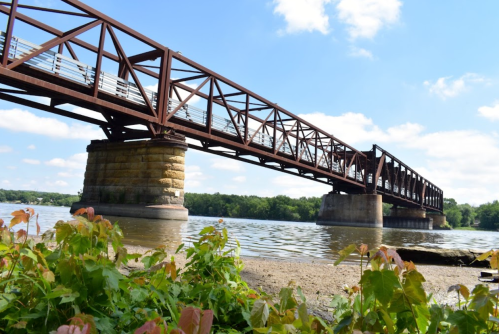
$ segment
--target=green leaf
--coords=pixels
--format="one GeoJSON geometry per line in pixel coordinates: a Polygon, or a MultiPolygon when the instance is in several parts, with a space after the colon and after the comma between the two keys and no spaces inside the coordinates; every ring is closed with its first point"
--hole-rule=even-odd
{"type": "Polygon", "coordinates": [[[474,334],[479,333],[478,328],[483,327],[483,323],[479,321],[477,313],[473,311],[459,310],[453,313],[448,317],[447,321],[458,328],[459,334],[474,334]]]}
{"type": "Polygon", "coordinates": [[[61,259],[57,264],[57,272],[60,274],[61,282],[66,285],[69,285],[71,282],[75,277],[74,273],[75,267],[74,260],[66,259],[61,259]]]}
{"type": "Polygon", "coordinates": [[[30,249],[26,248],[22,248],[21,250],[20,248],[20,254],[26,256],[35,261],[35,263],[38,263],[38,259],[37,257],[30,249]]]}
{"type": "Polygon", "coordinates": [[[339,264],[349,256],[352,252],[356,250],[356,245],[354,244],[350,244],[350,245],[344,248],[343,250],[339,251],[340,257],[334,262],[334,266],[338,265],[339,264]]]}
{"type": "Polygon", "coordinates": [[[183,243],[179,245],[175,252],[175,254],[179,254],[177,253],[184,247],[184,243],[183,243]]]}
{"type": "Polygon", "coordinates": [[[293,289],[291,288],[282,288],[280,291],[279,295],[280,299],[280,303],[279,308],[281,313],[284,313],[285,310],[291,309],[296,307],[297,305],[295,298],[293,296],[293,289]]]}
{"type": "Polygon", "coordinates": [[[214,226],[208,226],[204,228],[203,228],[199,234],[199,235],[203,235],[206,234],[211,233],[216,230],[214,226]]]}
{"type": "Polygon", "coordinates": [[[253,328],[259,328],[264,327],[266,323],[269,316],[269,309],[267,304],[264,300],[260,299],[259,299],[254,302],[250,317],[250,321],[253,328]]]}
{"type": "MultiPolygon", "coordinates": [[[[299,318],[302,322],[302,325],[306,328],[308,329],[310,327],[309,324],[309,317],[306,303],[301,303],[298,309],[298,312],[299,318]]],[[[303,330],[303,327],[302,328],[303,330]]]]}
{"type": "Polygon", "coordinates": [[[386,306],[391,299],[394,293],[394,288],[400,288],[400,284],[398,278],[393,271],[387,269],[379,271],[373,271],[370,276],[370,284],[372,285],[375,297],[384,305],[386,306]]]}
{"type": "Polygon", "coordinates": [[[56,224],[56,242],[59,243],[64,240],[73,233],[73,231],[72,227],[68,224],[61,221],[56,224]]]}
{"type": "Polygon", "coordinates": [[[148,295],[148,291],[144,289],[140,288],[135,289],[131,290],[130,295],[133,301],[137,302],[141,302],[145,300],[146,299],[148,295]]]}
{"type": "Polygon", "coordinates": [[[300,286],[297,287],[297,292],[300,297],[300,298],[304,304],[306,302],[306,298],[300,286]]]}
{"type": "Polygon", "coordinates": [[[105,279],[108,286],[110,288],[113,290],[118,290],[119,288],[119,282],[123,277],[123,275],[113,266],[107,266],[103,268],[102,275],[105,279]]]}
{"type": "Polygon", "coordinates": [[[384,322],[385,322],[386,328],[390,334],[394,334],[395,333],[393,320],[392,320],[390,316],[385,310],[381,308],[379,311],[384,322]]]}
{"type": "Polygon", "coordinates": [[[430,316],[430,312],[426,304],[421,304],[423,305],[414,305],[413,307],[416,318],[416,322],[420,331],[420,332],[424,333],[428,332],[426,330],[429,324],[430,316]]]}
{"type": "Polygon", "coordinates": [[[430,321],[430,325],[427,332],[429,334],[436,334],[439,327],[441,321],[445,320],[445,315],[444,310],[439,306],[441,305],[432,304],[431,307],[430,312],[431,316],[430,321]]]}
{"type": "Polygon", "coordinates": [[[409,302],[415,305],[419,305],[426,304],[427,300],[427,296],[422,284],[425,280],[422,274],[415,270],[404,273],[403,290],[409,302]]]}
{"type": "Polygon", "coordinates": [[[111,334],[115,334],[117,332],[113,329],[116,327],[116,323],[110,318],[105,316],[101,317],[101,318],[94,316],[94,319],[96,327],[100,332],[101,333],[111,334]]]}
{"type": "Polygon", "coordinates": [[[349,314],[344,314],[347,316],[343,318],[334,329],[334,333],[336,334],[341,333],[348,333],[347,331],[353,320],[353,316],[350,312],[349,314]]]}
{"type": "Polygon", "coordinates": [[[91,246],[91,242],[89,238],[90,237],[85,237],[80,234],[76,234],[70,239],[69,243],[72,248],[73,251],[75,255],[83,254],[87,253],[91,246]]]}
{"type": "Polygon", "coordinates": [[[407,300],[402,291],[403,290],[396,290],[391,301],[390,306],[388,310],[388,312],[392,313],[396,313],[408,310],[411,310],[411,306],[407,301],[407,300]]]}

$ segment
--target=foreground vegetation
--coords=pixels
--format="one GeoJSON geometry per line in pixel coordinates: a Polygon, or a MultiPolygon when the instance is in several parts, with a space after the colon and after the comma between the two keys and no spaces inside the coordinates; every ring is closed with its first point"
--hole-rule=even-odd
{"type": "MultiPolygon", "coordinates": [[[[43,234],[42,241],[37,243],[28,237],[30,222],[38,235],[40,231],[35,213],[32,209],[14,211],[9,226],[0,220],[0,332],[13,333],[135,333],[206,334],[210,332],[231,333],[247,332],[260,333],[432,333],[495,333],[499,330],[498,307],[499,290],[491,290],[485,285],[477,285],[471,292],[464,286],[457,284],[450,287],[449,292],[457,294],[460,300],[456,306],[438,305],[425,292],[422,285],[424,279],[412,262],[404,262],[394,249],[382,248],[368,252],[368,245],[351,245],[342,250],[336,264],[341,263],[351,252],[358,251],[361,256],[358,286],[346,288],[346,294],[334,296],[331,303],[332,311],[330,322],[309,313],[305,298],[300,288],[284,287],[279,294],[277,301],[262,291],[253,291],[239,276],[243,266],[239,256],[239,243],[228,240],[228,232],[221,223],[219,227],[209,226],[200,231],[200,239],[184,250],[188,261],[184,269],[177,268],[174,257],[167,254],[163,245],[142,254],[129,254],[121,242],[123,235],[120,229],[89,208],[80,210],[71,222],[58,221],[54,229],[43,234]],[[123,271],[129,261],[141,261],[143,269],[131,270],[126,276],[123,271]],[[21,224],[25,227],[15,232],[11,229],[21,224]]],[[[482,255],[480,259],[490,258],[491,267],[498,269],[499,251],[491,251],[482,255]]],[[[175,253],[183,249],[182,244],[175,253]]]]}

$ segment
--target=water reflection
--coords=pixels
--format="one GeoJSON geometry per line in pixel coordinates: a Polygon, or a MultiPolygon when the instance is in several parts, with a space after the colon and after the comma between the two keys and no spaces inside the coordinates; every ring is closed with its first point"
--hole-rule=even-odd
{"type": "Polygon", "coordinates": [[[132,245],[136,245],[151,248],[156,247],[160,245],[164,245],[168,248],[175,249],[183,242],[183,236],[182,231],[186,229],[187,221],[159,220],[155,220],[139,218],[105,216],[112,222],[118,222],[125,236],[124,243],[132,245]]]}
{"type": "MultiPolygon", "coordinates": [[[[274,258],[290,260],[321,261],[330,261],[337,258],[338,251],[350,244],[367,244],[371,250],[383,244],[395,247],[418,246],[433,248],[462,249],[486,249],[497,248],[497,232],[471,231],[435,231],[392,229],[391,228],[379,229],[337,226],[319,226],[312,223],[302,223],[228,218],[220,225],[227,228],[231,237],[240,240],[243,256],[274,258]]],[[[198,234],[205,226],[218,225],[218,218],[190,216],[188,221],[167,221],[117,217],[106,217],[113,222],[118,221],[125,235],[125,243],[147,247],[155,247],[162,244],[173,250],[183,242],[187,244],[198,238],[198,234]]],[[[59,207],[33,206],[36,212],[40,214],[39,220],[42,232],[52,227],[59,220],[70,220],[69,208],[59,207]]],[[[7,223],[10,219],[10,213],[26,206],[0,203],[0,215],[7,223]]],[[[359,257],[351,256],[349,261],[357,261],[359,257]]]]}

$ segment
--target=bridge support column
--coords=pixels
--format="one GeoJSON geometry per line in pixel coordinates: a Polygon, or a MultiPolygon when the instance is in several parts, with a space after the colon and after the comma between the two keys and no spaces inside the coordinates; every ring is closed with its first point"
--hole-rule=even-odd
{"type": "Polygon", "coordinates": [[[445,229],[446,217],[446,215],[439,213],[427,213],[427,217],[429,217],[433,219],[433,229],[445,229]]]}
{"type": "Polygon", "coordinates": [[[382,202],[382,195],[345,195],[329,193],[323,196],[317,224],[320,225],[346,226],[365,227],[372,227],[379,228],[383,227],[382,202]]]}
{"type": "Polygon", "coordinates": [[[142,141],[121,142],[93,141],[87,148],[88,155],[83,192],[81,201],[73,204],[71,213],[82,207],[94,207],[96,213],[104,215],[176,220],[188,220],[188,210],[183,207],[184,197],[184,159],[187,146],[184,136],[176,136],[168,139],[157,139],[142,141]]]}
{"type": "Polygon", "coordinates": [[[391,210],[390,216],[384,216],[384,227],[396,228],[415,229],[420,229],[433,230],[433,220],[431,217],[427,217],[425,209],[419,208],[401,208],[394,206],[391,210]]]}

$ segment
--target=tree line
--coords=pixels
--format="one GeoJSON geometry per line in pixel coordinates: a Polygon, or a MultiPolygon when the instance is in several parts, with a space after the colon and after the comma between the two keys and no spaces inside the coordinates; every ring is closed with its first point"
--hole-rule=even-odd
{"type": "Polygon", "coordinates": [[[468,204],[459,204],[452,198],[444,198],[444,213],[445,213],[447,222],[453,227],[467,227],[472,225],[477,219],[479,222],[479,227],[488,230],[499,230],[499,201],[496,200],[491,203],[483,204],[477,207],[474,207],[468,204]]]}
{"type": "MultiPolygon", "coordinates": [[[[218,193],[212,194],[185,193],[185,200],[184,205],[191,215],[202,216],[239,218],[312,222],[317,220],[321,203],[321,197],[303,197],[296,199],[282,195],[271,197],[228,195],[218,193]]],[[[495,201],[475,207],[468,204],[458,204],[454,198],[444,198],[444,212],[448,223],[453,227],[467,227],[473,225],[476,219],[480,222],[478,227],[489,230],[499,230],[499,201],[495,201]]],[[[63,206],[69,206],[80,200],[80,195],[65,194],[46,192],[0,189],[0,202],[18,202],[28,204],[63,206]]],[[[389,215],[390,205],[383,202],[383,215],[389,215]]]]}
{"type": "Polygon", "coordinates": [[[281,195],[273,197],[241,196],[237,195],[226,195],[218,193],[209,194],[185,193],[184,205],[189,211],[189,215],[241,218],[294,221],[312,222],[316,220],[318,215],[321,203],[321,198],[315,197],[303,197],[296,199],[281,195]]]}
{"type": "Polygon", "coordinates": [[[8,190],[0,189],[0,202],[10,202],[14,203],[18,202],[26,204],[48,205],[59,206],[66,206],[70,207],[72,203],[80,200],[79,195],[64,194],[48,192],[29,191],[17,190],[8,190]]]}

